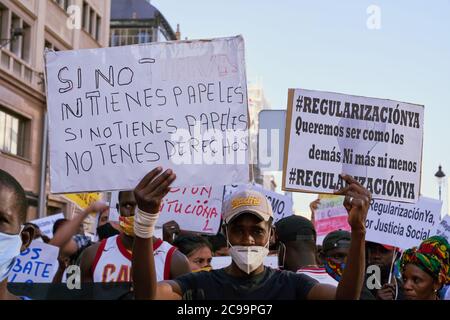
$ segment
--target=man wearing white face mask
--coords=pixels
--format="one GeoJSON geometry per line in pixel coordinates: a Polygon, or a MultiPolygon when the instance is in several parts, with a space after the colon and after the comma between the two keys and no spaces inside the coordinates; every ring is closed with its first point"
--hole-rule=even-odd
{"type": "Polygon", "coordinates": [[[34,234],[34,229],[30,226],[23,227],[22,225],[26,219],[27,202],[25,192],[19,183],[10,175],[6,172],[0,169],[0,300],[19,300],[20,298],[15,296],[8,291],[7,286],[8,278],[17,258],[20,254],[20,252],[26,249],[32,241],[34,234]]]}
{"type": "Polygon", "coordinates": [[[177,177],[170,169],[163,172],[162,167],[153,170],[144,177],[134,190],[138,208],[135,218],[135,238],[132,263],[134,292],[137,299],[205,299],[209,300],[222,299],[250,299],[254,300],[295,299],[358,299],[362,288],[364,277],[364,264],[365,224],[371,196],[369,192],[350,176],[342,176],[349,185],[335,193],[346,196],[344,205],[349,213],[348,221],[352,228],[352,240],[346,269],[341,281],[337,287],[319,283],[306,275],[271,269],[263,265],[263,259],[268,253],[269,242],[272,230],[272,213],[271,206],[263,195],[257,192],[248,190],[235,194],[224,204],[223,217],[226,224],[227,236],[233,263],[224,269],[188,274],[174,280],[157,282],[152,251],[152,238],[162,198],[170,191],[170,186],[177,177]]]}

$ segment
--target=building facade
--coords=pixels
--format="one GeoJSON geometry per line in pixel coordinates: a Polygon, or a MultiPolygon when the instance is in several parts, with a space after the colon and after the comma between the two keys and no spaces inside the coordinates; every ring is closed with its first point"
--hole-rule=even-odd
{"type": "MultiPolygon", "coordinates": [[[[37,218],[40,187],[43,140],[43,132],[46,107],[44,71],[44,48],[57,51],[84,48],[96,48],[109,46],[110,0],[0,0],[0,33],[1,37],[0,48],[0,168],[12,174],[22,185],[26,191],[29,202],[28,221],[37,218]]],[[[74,212],[75,206],[63,197],[49,194],[49,182],[47,173],[46,214],[62,212],[69,216],[74,212]]]]}
{"type": "Polygon", "coordinates": [[[248,94],[248,104],[250,120],[249,134],[250,138],[251,154],[251,174],[255,182],[261,185],[268,190],[275,191],[276,185],[274,175],[264,174],[257,163],[258,163],[258,150],[259,118],[259,113],[264,109],[270,108],[270,102],[265,98],[263,87],[260,80],[254,82],[249,82],[247,90],[248,94]]]}
{"type": "Polygon", "coordinates": [[[129,45],[153,42],[160,42],[174,40],[179,40],[179,27],[176,33],[160,11],[152,5],[146,0],[113,0],[111,7],[110,42],[110,46],[118,46],[129,45]]]}

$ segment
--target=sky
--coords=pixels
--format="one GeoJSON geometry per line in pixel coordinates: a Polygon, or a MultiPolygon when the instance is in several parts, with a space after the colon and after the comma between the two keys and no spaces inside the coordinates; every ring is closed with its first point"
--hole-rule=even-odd
{"type": "MultiPolygon", "coordinates": [[[[374,1],[356,0],[334,1],[317,0],[305,1],[230,0],[224,1],[198,0],[183,1],[175,0],[151,0],[152,4],[159,9],[175,30],[180,23],[182,38],[196,39],[240,35],[244,36],[246,51],[247,80],[254,81],[259,78],[272,109],[286,109],[288,88],[301,88],[396,100],[425,105],[424,141],[422,163],[421,194],[438,199],[438,187],[434,176],[440,164],[446,175],[450,174],[450,0],[423,1],[419,0],[374,1]],[[368,28],[368,20],[374,26],[379,28],[368,28]],[[374,14],[373,6],[380,11],[374,14]]],[[[314,196],[295,195],[294,204],[297,211],[307,212],[309,202],[314,196]]],[[[281,175],[277,175],[279,185],[281,185],[281,175]]]]}

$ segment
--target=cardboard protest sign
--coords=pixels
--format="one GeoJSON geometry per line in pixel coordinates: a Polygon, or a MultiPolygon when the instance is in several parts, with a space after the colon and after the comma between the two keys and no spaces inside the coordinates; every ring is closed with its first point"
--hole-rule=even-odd
{"type": "Polygon", "coordinates": [[[265,195],[271,204],[273,212],[274,218],[274,224],[281,219],[289,216],[294,214],[293,209],[293,201],[291,197],[268,190],[257,184],[248,184],[246,185],[236,185],[226,186],[225,193],[225,198],[229,197],[230,195],[243,189],[248,188],[258,191],[265,195]]]}
{"type": "Polygon", "coordinates": [[[374,198],[415,203],[419,198],[423,139],[424,106],[389,100],[299,89],[289,89],[283,175],[283,190],[323,193],[331,193],[346,183],[338,175],[342,173],[352,175],[371,192],[374,198]]]}
{"type": "Polygon", "coordinates": [[[93,203],[97,201],[100,201],[102,197],[102,193],[78,193],[76,194],[68,194],[64,195],[66,198],[78,205],[81,209],[85,209],[87,208],[93,203]]]}
{"type": "Polygon", "coordinates": [[[58,264],[57,257],[58,259],[59,248],[39,241],[34,240],[25,251],[23,251],[17,259],[9,277],[7,282],[15,283],[13,282],[24,283],[51,283],[55,275],[58,268],[58,264]]]}
{"type": "MultiPolygon", "coordinates": [[[[215,257],[212,257],[211,264],[212,269],[216,270],[219,269],[224,268],[230,265],[232,261],[231,256],[219,256],[215,257]]],[[[275,269],[278,269],[278,257],[276,256],[266,256],[264,259],[263,264],[268,267],[275,269]]]]}
{"type": "Polygon", "coordinates": [[[59,213],[54,215],[53,215],[43,218],[30,221],[32,223],[33,223],[38,226],[42,233],[50,238],[54,237],[53,236],[53,226],[56,221],[62,219],[64,219],[64,215],[63,213],[59,213]]]}
{"type": "Polygon", "coordinates": [[[153,43],[129,46],[71,51],[46,52],[47,103],[49,114],[49,133],[51,193],[65,193],[133,189],[145,174],[157,166],[173,169],[177,176],[174,186],[215,185],[248,182],[249,172],[248,106],[243,37],[235,37],[206,40],[153,43]]]}
{"type": "Polygon", "coordinates": [[[217,233],[220,226],[224,187],[215,187],[209,186],[207,187],[198,187],[172,188],[162,202],[160,210],[160,216],[157,222],[157,226],[161,227],[165,223],[172,220],[176,221],[182,230],[198,232],[212,235],[217,233]]]}
{"type": "Polygon", "coordinates": [[[449,242],[450,240],[450,217],[448,214],[446,217],[445,215],[439,224],[438,224],[436,228],[432,233],[432,235],[436,235],[445,237],[449,242]]]}
{"type": "Polygon", "coordinates": [[[374,200],[370,206],[366,223],[366,240],[405,249],[417,246],[424,240],[432,236],[435,229],[438,224],[442,205],[442,202],[434,199],[423,197],[419,197],[419,201],[414,204],[378,200],[374,200]]]}
{"type": "Polygon", "coordinates": [[[317,244],[322,245],[324,239],[329,233],[340,229],[350,231],[350,227],[348,223],[348,213],[343,204],[344,196],[336,196],[320,195],[320,202],[317,208],[314,213],[314,224],[317,235],[317,244]]]}

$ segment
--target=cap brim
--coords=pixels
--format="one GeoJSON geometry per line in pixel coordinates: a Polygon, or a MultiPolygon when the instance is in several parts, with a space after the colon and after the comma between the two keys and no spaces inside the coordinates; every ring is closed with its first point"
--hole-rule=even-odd
{"type": "Polygon", "coordinates": [[[238,212],[228,217],[228,219],[224,221],[228,224],[230,223],[238,217],[243,214],[249,213],[254,215],[258,217],[260,219],[264,221],[268,221],[270,217],[266,216],[268,215],[263,215],[257,211],[253,210],[244,210],[246,211],[238,212]]]}

